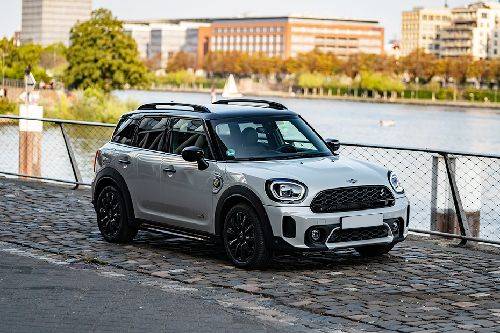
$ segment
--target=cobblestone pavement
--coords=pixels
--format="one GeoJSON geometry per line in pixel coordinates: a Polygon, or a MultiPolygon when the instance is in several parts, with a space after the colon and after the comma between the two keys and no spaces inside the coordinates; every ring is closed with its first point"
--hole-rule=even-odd
{"type": "Polygon", "coordinates": [[[50,253],[75,261],[88,262],[141,274],[192,288],[208,295],[224,306],[254,311],[257,317],[320,330],[413,332],[452,331],[498,332],[500,327],[500,256],[497,251],[488,252],[448,247],[425,241],[407,241],[399,245],[387,256],[375,259],[364,259],[351,252],[311,257],[284,256],[276,259],[271,268],[264,271],[248,271],[236,269],[229,265],[221,249],[211,244],[141,232],[135,242],[126,246],[106,243],[99,235],[88,189],[75,191],[62,187],[0,179],[0,241],[29,248],[40,253],[50,253]]]}

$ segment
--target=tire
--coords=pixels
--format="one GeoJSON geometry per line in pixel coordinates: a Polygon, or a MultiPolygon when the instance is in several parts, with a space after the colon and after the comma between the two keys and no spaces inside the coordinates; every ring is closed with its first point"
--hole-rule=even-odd
{"type": "Polygon", "coordinates": [[[267,245],[265,230],[263,225],[254,209],[247,204],[241,203],[232,207],[225,216],[222,237],[226,253],[236,267],[250,269],[263,268],[267,266],[271,258],[271,252],[267,245]]]}
{"type": "Polygon", "coordinates": [[[376,257],[384,255],[390,252],[394,246],[396,244],[385,244],[381,245],[370,245],[357,248],[356,249],[356,250],[361,256],[366,257],[376,257]]]}
{"type": "Polygon", "coordinates": [[[97,220],[99,229],[104,239],[109,242],[116,243],[127,243],[133,240],[139,230],[137,228],[130,226],[124,198],[122,194],[118,188],[112,185],[108,185],[101,190],[97,198],[96,205],[97,220]]]}

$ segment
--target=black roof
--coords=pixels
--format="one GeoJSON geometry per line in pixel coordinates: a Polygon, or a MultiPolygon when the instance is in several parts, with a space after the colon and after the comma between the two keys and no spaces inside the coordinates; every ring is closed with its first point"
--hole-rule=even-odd
{"type": "Polygon", "coordinates": [[[241,117],[254,117],[281,116],[285,115],[292,116],[297,114],[285,108],[282,104],[274,102],[262,100],[239,99],[237,100],[229,100],[219,101],[214,104],[197,105],[195,104],[171,102],[161,103],[153,103],[142,105],[135,111],[130,112],[126,115],[142,115],[146,114],[151,115],[173,115],[195,117],[208,120],[241,117]]]}

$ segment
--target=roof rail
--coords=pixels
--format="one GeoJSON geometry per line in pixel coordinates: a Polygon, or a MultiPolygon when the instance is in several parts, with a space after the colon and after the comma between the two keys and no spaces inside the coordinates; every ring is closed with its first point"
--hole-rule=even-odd
{"type": "Polygon", "coordinates": [[[202,105],[184,103],[170,102],[164,102],[162,103],[150,103],[142,105],[137,109],[140,110],[157,110],[159,105],[160,106],[176,106],[189,107],[193,108],[193,111],[197,112],[206,113],[210,113],[210,110],[206,107],[202,105]]]}
{"type": "Polygon", "coordinates": [[[280,110],[287,110],[287,107],[282,104],[277,102],[260,99],[259,99],[237,98],[235,99],[231,99],[219,100],[212,103],[215,104],[221,104],[242,103],[246,103],[244,102],[250,103],[261,104],[268,105],[265,107],[280,110]]]}

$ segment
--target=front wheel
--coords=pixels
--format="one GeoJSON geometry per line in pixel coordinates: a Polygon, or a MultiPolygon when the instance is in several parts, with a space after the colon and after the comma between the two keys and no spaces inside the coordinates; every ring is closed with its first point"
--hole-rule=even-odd
{"type": "Polygon", "coordinates": [[[103,188],[98,195],[96,208],[97,214],[97,220],[99,229],[102,235],[107,241],[115,243],[126,243],[131,241],[136,236],[138,229],[134,227],[130,226],[128,219],[125,203],[123,196],[119,190],[114,186],[110,185],[103,188]]]}
{"type": "Polygon", "coordinates": [[[394,244],[385,244],[381,245],[370,245],[357,248],[356,249],[356,250],[361,256],[366,257],[376,257],[384,255],[391,251],[394,246],[394,244]]]}
{"type": "Polygon", "coordinates": [[[235,266],[242,268],[262,268],[267,265],[271,257],[270,251],[266,243],[266,237],[264,228],[257,214],[253,208],[246,204],[237,204],[229,210],[225,218],[223,232],[223,240],[226,252],[229,257],[235,266]]]}

